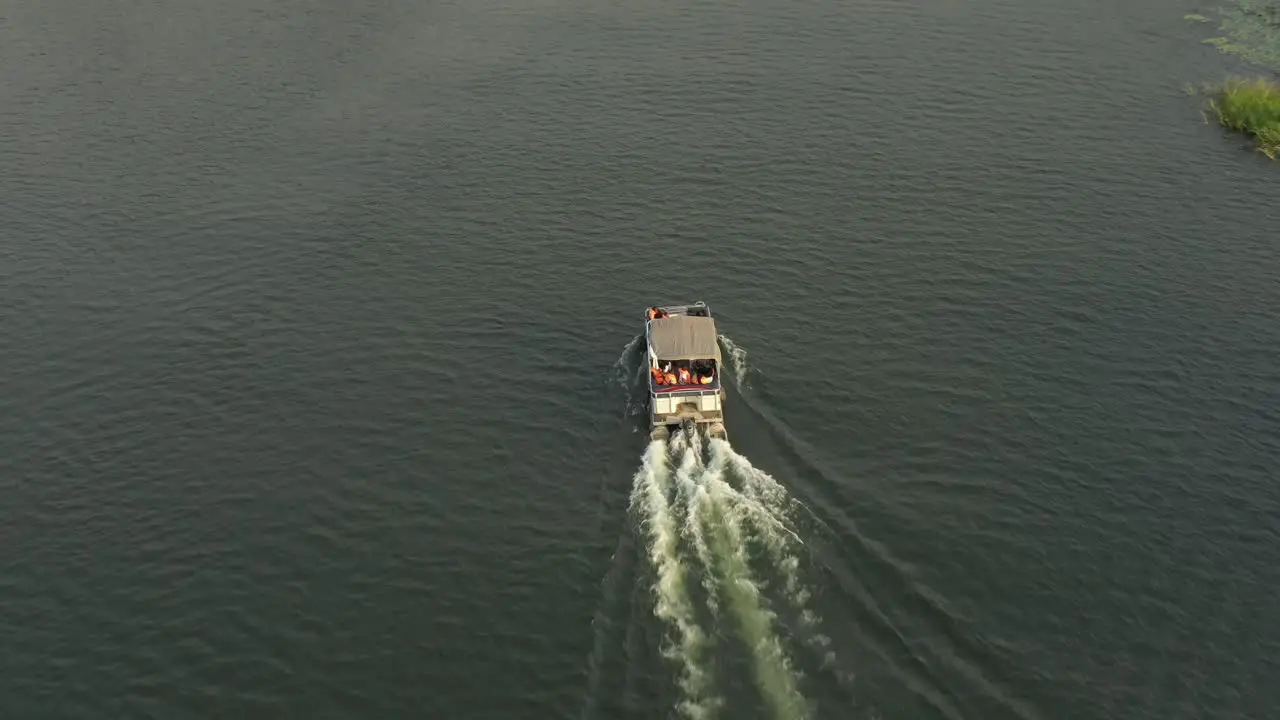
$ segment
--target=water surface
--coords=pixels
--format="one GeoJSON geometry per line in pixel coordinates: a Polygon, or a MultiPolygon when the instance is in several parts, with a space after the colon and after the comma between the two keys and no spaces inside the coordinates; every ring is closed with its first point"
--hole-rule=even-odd
{"type": "MultiPolygon", "coordinates": [[[[0,32],[0,321],[0,647],[0,716],[65,718],[222,716],[499,718],[664,717],[676,703],[675,668],[657,652],[665,629],[628,588],[646,583],[628,496],[645,445],[612,374],[646,304],[705,299],[752,366],[727,418],[734,445],[804,504],[805,576],[847,682],[813,671],[801,687],[821,718],[1178,718],[1275,716],[1280,638],[1277,460],[1280,456],[1278,175],[1247,143],[1205,123],[1181,86],[1247,69],[1208,46],[1185,8],[1154,2],[615,2],[217,2],[138,0],[106,4],[8,2],[0,32]]],[[[767,718],[748,681],[727,693],[767,718]]]]}

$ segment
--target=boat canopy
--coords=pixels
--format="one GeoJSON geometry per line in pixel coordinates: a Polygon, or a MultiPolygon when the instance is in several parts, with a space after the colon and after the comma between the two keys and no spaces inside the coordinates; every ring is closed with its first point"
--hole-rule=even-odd
{"type": "Polygon", "coordinates": [[[720,355],[714,323],[710,317],[686,316],[672,316],[650,321],[650,330],[649,339],[651,348],[657,359],[670,361],[720,359],[720,355]]]}

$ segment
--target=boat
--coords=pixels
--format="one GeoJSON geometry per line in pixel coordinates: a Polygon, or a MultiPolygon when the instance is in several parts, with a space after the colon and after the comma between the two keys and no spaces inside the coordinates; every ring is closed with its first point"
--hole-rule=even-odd
{"type": "Polygon", "coordinates": [[[727,439],[723,416],[724,400],[722,361],[715,324],[709,307],[702,301],[687,305],[653,306],[645,310],[646,370],[650,401],[651,439],[662,440],[670,436],[672,428],[692,427],[705,430],[709,437],[727,439]]]}

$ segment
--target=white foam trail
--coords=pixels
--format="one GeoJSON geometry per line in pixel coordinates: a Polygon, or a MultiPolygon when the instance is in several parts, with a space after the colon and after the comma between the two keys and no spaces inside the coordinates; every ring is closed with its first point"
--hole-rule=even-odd
{"type": "Polygon", "coordinates": [[[803,541],[787,524],[787,514],[792,501],[779,483],[767,473],[754,467],[746,458],[737,453],[724,441],[712,440],[712,451],[713,458],[722,458],[742,482],[745,501],[742,507],[747,518],[759,531],[755,536],[764,545],[773,567],[777,568],[782,580],[782,590],[794,611],[800,624],[808,633],[805,643],[820,655],[824,666],[834,668],[837,659],[830,647],[830,639],[817,631],[822,619],[808,606],[811,594],[802,582],[798,545],[803,545],[803,541]]]}
{"type": "Polygon", "coordinates": [[[718,449],[723,453],[735,472],[743,481],[745,488],[774,507],[782,510],[788,506],[791,501],[784,488],[771,476],[767,473],[754,467],[747,458],[734,451],[724,440],[714,440],[713,445],[713,453],[718,449]]]}
{"type": "Polygon", "coordinates": [[[676,477],[678,497],[684,507],[685,519],[683,529],[684,537],[693,548],[702,570],[701,574],[709,608],[714,615],[719,613],[718,592],[714,574],[708,570],[713,567],[712,552],[705,535],[703,523],[699,522],[702,505],[707,501],[705,486],[697,481],[704,467],[702,458],[700,438],[685,430],[673,445],[684,448],[676,477]]]}
{"type": "Polygon", "coordinates": [[[711,445],[713,463],[729,467],[742,480],[743,488],[741,493],[728,485],[726,492],[731,493],[735,501],[735,508],[757,531],[753,536],[763,543],[774,566],[782,572],[787,595],[803,616],[809,593],[800,585],[799,560],[795,547],[804,543],[788,525],[786,519],[789,500],[784,490],[771,476],[753,467],[747,459],[736,453],[728,443],[719,439],[713,439],[711,445]]]}
{"type": "Polygon", "coordinates": [[[670,457],[674,459],[678,459],[683,451],[689,446],[691,440],[688,433],[683,431],[678,431],[670,437],[670,443],[668,451],[670,457]]]}
{"type": "Polygon", "coordinates": [[[728,336],[721,334],[718,338],[727,351],[735,385],[739,391],[743,388],[746,376],[749,370],[746,351],[731,340],[728,336]]]}
{"type": "Polygon", "coordinates": [[[685,694],[679,708],[687,717],[698,720],[711,717],[720,701],[712,695],[712,680],[704,658],[708,637],[698,624],[686,584],[687,569],[682,565],[678,545],[679,531],[668,496],[671,485],[671,468],[666,456],[667,449],[664,441],[652,441],[645,453],[642,466],[636,476],[631,499],[632,507],[643,508],[649,539],[648,554],[657,574],[655,585],[655,614],[673,626],[676,636],[674,644],[663,649],[665,655],[678,661],[682,667],[680,686],[685,694]]]}
{"type": "Polygon", "coordinates": [[[723,480],[727,461],[724,452],[713,452],[712,461],[699,480],[705,490],[707,499],[700,507],[702,523],[709,529],[716,569],[721,578],[721,585],[728,611],[737,623],[740,634],[751,650],[756,684],[776,720],[799,720],[808,716],[808,707],[798,688],[799,675],[792,667],[775,630],[776,617],[770,609],[752,572],[745,539],[750,529],[743,524],[745,497],[723,480]]]}
{"type": "Polygon", "coordinates": [[[709,459],[704,462],[705,440],[695,429],[675,431],[668,442],[653,441],[647,450],[632,492],[632,506],[643,516],[648,536],[648,555],[656,574],[654,613],[673,628],[673,641],[662,650],[680,665],[681,713],[695,720],[711,719],[723,705],[716,695],[710,661],[715,629],[700,624],[695,582],[701,581],[712,619],[723,618],[731,622],[749,649],[754,681],[774,720],[805,720],[812,710],[800,691],[801,676],[786,653],[778,619],[766,595],[765,578],[776,579],[775,598],[787,604],[790,616],[810,631],[807,643],[823,655],[825,664],[834,662],[829,639],[815,631],[820,619],[808,606],[810,596],[801,579],[799,549],[804,544],[789,525],[788,510],[793,502],[779,483],[719,439],[709,439],[709,459]],[[752,548],[764,550],[764,556],[752,559],[752,548]]]}

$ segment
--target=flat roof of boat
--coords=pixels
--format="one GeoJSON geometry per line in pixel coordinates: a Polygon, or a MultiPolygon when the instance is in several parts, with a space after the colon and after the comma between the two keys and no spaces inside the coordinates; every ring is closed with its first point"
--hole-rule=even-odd
{"type": "Polygon", "coordinates": [[[650,321],[649,343],[654,353],[661,360],[682,360],[721,359],[714,322],[710,317],[686,316],[674,316],[650,321]]]}

